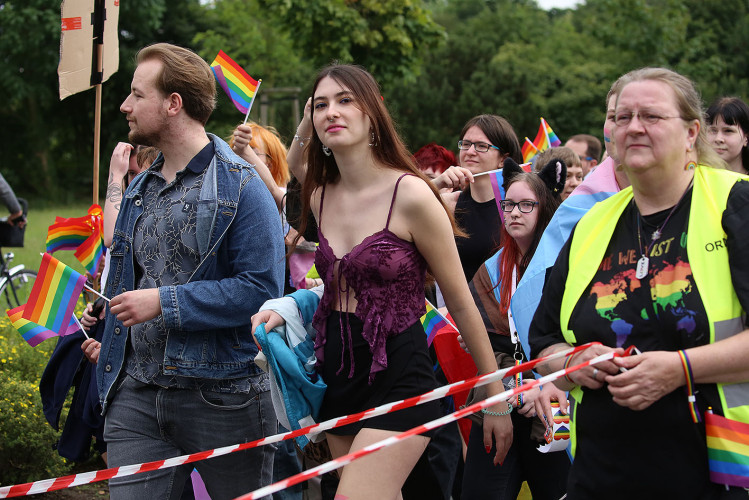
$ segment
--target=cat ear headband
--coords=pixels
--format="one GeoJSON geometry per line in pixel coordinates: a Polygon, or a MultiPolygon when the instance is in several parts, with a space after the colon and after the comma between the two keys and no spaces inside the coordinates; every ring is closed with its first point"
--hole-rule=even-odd
{"type": "MultiPolygon", "coordinates": [[[[567,175],[567,168],[564,161],[553,157],[541,170],[538,174],[541,179],[554,196],[559,196],[563,191],[567,175]]],[[[524,172],[524,171],[513,159],[508,157],[503,164],[503,187],[506,192],[514,177],[524,172]]]]}

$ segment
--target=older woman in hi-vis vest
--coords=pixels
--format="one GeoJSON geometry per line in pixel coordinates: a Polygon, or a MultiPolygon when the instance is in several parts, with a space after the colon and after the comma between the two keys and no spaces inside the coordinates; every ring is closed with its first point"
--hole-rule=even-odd
{"type": "Polygon", "coordinates": [[[593,498],[747,498],[744,488],[730,488],[710,482],[704,425],[698,418],[708,409],[734,420],[749,422],[749,338],[744,321],[749,301],[749,183],[746,177],[727,171],[706,140],[701,101],[691,80],[663,68],[647,68],[629,72],[616,104],[614,137],[622,166],[633,186],[596,205],[580,220],[552,270],[530,330],[531,349],[535,358],[591,341],[602,344],[539,367],[542,374],[578,364],[600,354],[636,346],[642,354],[620,357],[575,371],[556,385],[570,392],[574,460],[568,483],[568,499],[593,498]]]}

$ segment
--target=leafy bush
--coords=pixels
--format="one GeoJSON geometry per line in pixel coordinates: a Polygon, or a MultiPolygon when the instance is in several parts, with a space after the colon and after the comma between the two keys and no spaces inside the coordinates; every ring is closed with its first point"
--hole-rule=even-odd
{"type": "Polygon", "coordinates": [[[41,400],[38,390],[38,378],[32,382],[22,379],[13,370],[2,370],[0,374],[0,482],[5,485],[21,483],[65,475],[71,467],[52,448],[58,437],[58,433],[51,428],[43,416],[41,400]]]}
{"type": "MultiPolygon", "coordinates": [[[[33,348],[24,342],[21,336],[11,325],[7,315],[0,315],[0,484],[5,485],[22,483],[55,477],[69,473],[71,465],[52,448],[59,438],[59,433],[48,424],[43,414],[42,405],[38,387],[41,375],[56,344],[56,338],[48,340],[33,348]]],[[[76,313],[80,316],[83,306],[80,301],[76,313]]]]}

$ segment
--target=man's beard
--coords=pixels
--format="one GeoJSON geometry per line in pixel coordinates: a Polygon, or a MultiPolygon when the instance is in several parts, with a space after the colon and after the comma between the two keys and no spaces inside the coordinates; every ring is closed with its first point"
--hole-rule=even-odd
{"type": "Polygon", "coordinates": [[[137,128],[129,132],[128,137],[131,144],[137,144],[143,146],[151,146],[159,148],[167,128],[167,122],[165,117],[160,117],[160,123],[156,124],[150,128],[150,131],[144,131],[137,128]]]}
{"type": "Polygon", "coordinates": [[[149,133],[144,133],[138,130],[131,130],[128,135],[128,139],[131,144],[135,144],[143,146],[150,146],[159,147],[155,145],[157,145],[161,136],[161,132],[149,133]]]}

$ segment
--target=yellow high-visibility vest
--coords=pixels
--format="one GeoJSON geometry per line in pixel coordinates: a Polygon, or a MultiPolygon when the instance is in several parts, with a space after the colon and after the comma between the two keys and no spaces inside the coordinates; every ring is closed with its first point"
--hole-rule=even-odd
{"type": "MultiPolygon", "coordinates": [[[[695,171],[687,235],[687,253],[694,280],[706,311],[710,329],[710,343],[720,341],[744,330],[745,315],[732,284],[725,234],[722,225],[722,218],[730,191],[736,182],[747,177],[736,173],[700,165],[695,171]]],[[[633,197],[632,188],[628,187],[615,195],[595,205],[577,224],[570,247],[569,268],[560,313],[560,326],[565,339],[571,346],[576,343],[575,333],[568,326],[574,308],[593,279],[603,258],[620,217],[633,197]]],[[[729,384],[717,384],[724,417],[749,423],[749,382],[729,384]]],[[[576,406],[582,402],[583,388],[577,387],[570,392],[576,406]]],[[[571,416],[573,454],[576,446],[573,409],[571,416]]]]}

